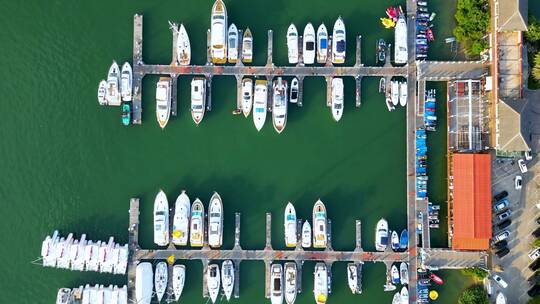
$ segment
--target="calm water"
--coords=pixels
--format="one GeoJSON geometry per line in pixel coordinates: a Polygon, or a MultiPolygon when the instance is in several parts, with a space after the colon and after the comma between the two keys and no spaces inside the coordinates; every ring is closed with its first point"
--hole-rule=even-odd
{"type": "MultiPolygon", "coordinates": [[[[283,248],[281,215],[287,200],[295,203],[299,218],[309,217],[313,203],[319,198],[325,202],[333,225],[334,249],[354,249],[354,220],[363,220],[363,247],[373,251],[374,227],[379,218],[386,217],[392,229],[402,229],[406,223],[405,188],[405,110],[388,113],[377,90],[378,79],[363,79],[362,108],[354,108],[354,81],[346,78],[346,105],[343,120],[335,124],[325,103],[324,79],[306,78],[303,108],[291,107],[287,129],[281,136],[274,132],[269,121],[261,133],[256,132],[251,119],[229,115],[235,104],[234,77],[215,78],[213,110],[197,128],[188,113],[189,78],[179,78],[179,116],[172,119],[164,132],[158,128],[153,115],[156,76],[144,80],[144,126],[125,128],[120,125],[119,109],[98,107],[95,96],[97,83],[105,76],[112,59],[122,62],[131,58],[133,13],[144,13],[144,58],[147,63],[170,63],[170,33],[166,20],[182,21],[186,26],[191,39],[195,64],[205,61],[205,37],[212,1],[160,1],[96,1],[86,2],[33,0],[20,4],[14,1],[1,1],[4,14],[0,21],[0,38],[4,46],[0,58],[3,94],[0,104],[1,138],[0,187],[2,243],[0,257],[10,262],[1,267],[0,288],[5,303],[53,303],[58,288],[89,283],[124,284],[125,277],[47,269],[29,264],[40,252],[41,239],[55,228],[64,232],[87,233],[90,239],[104,239],[113,234],[119,242],[127,242],[128,201],[133,195],[141,198],[141,244],[152,248],[151,209],[155,194],[161,186],[173,202],[182,189],[187,189],[191,198],[200,197],[206,203],[215,189],[222,195],[225,207],[225,247],[232,247],[234,212],[242,212],[242,245],[246,248],[263,248],[265,212],[273,212],[273,246],[283,248]]],[[[363,62],[374,65],[375,40],[381,37],[391,40],[394,32],[382,29],[378,20],[393,0],[363,0],[311,1],[307,11],[304,1],[259,1],[227,0],[229,18],[242,29],[249,25],[255,36],[255,63],[266,62],[266,31],[271,28],[275,31],[274,59],[278,64],[286,62],[285,31],[292,20],[300,28],[310,20],[317,26],[323,20],[329,28],[340,13],[347,25],[349,64],[353,62],[354,34],[363,34],[363,62]]],[[[334,268],[332,303],[361,301],[367,303],[390,302],[391,294],[382,292],[384,265],[366,264],[364,275],[364,295],[352,297],[345,282],[345,266],[338,263],[334,268]]],[[[432,150],[430,187],[436,202],[445,202],[445,134],[441,130],[428,139],[432,150]]],[[[241,269],[241,298],[236,303],[263,302],[263,263],[244,262],[241,269]]],[[[451,33],[453,4],[438,0],[431,5],[438,13],[435,33],[440,38],[429,54],[436,59],[450,59],[454,56],[440,41],[451,33]]],[[[186,286],[182,298],[185,303],[202,303],[200,263],[190,261],[186,286]]],[[[303,292],[297,303],[312,303],[313,263],[305,263],[303,292]]],[[[440,303],[453,303],[457,279],[448,284],[440,303]]],[[[445,235],[435,235],[437,245],[445,245],[445,235]]],[[[445,86],[437,86],[443,97],[445,86]]],[[[447,275],[451,278],[459,278],[455,272],[447,275]]]]}

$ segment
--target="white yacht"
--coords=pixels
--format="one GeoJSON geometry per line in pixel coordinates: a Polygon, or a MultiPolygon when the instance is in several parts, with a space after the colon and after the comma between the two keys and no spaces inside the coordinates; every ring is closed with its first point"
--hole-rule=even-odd
{"type": "Polygon", "coordinates": [[[282,304],[284,295],[283,294],[283,269],[281,264],[272,264],[271,269],[271,295],[270,293],[271,304],[282,304]]]}
{"type": "Polygon", "coordinates": [[[399,82],[397,81],[391,81],[391,100],[393,105],[396,106],[399,104],[399,82]]]}
{"type": "Polygon", "coordinates": [[[287,37],[288,59],[289,63],[292,64],[298,64],[299,50],[298,32],[295,25],[291,23],[289,27],[288,26],[287,37]]]}
{"type": "Polygon", "coordinates": [[[403,262],[401,262],[400,265],[400,280],[402,285],[409,284],[408,269],[407,263],[403,262]]]}
{"type": "Polygon", "coordinates": [[[306,220],[303,225],[302,228],[302,246],[303,248],[307,248],[311,247],[312,241],[312,228],[309,222],[309,221],[306,220]]]}
{"type": "Polygon", "coordinates": [[[378,221],[376,228],[375,242],[375,246],[377,251],[385,251],[388,245],[388,222],[383,218],[378,221]]]}
{"type": "Polygon", "coordinates": [[[233,23],[229,26],[228,31],[228,62],[231,63],[236,63],[238,60],[238,54],[239,34],[238,29],[234,23],[233,23]]]}
{"type": "Polygon", "coordinates": [[[189,37],[185,28],[183,24],[181,24],[178,32],[177,45],[176,43],[177,59],[178,61],[181,66],[187,66],[190,64],[191,56],[191,47],[189,37]]]}
{"type": "Polygon", "coordinates": [[[227,12],[225,4],[222,0],[216,0],[212,8],[211,17],[211,49],[210,47],[212,61],[213,63],[222,64],[227,61],[227,32],[228,28],[227,17],[227,12]]]}
{"type": "Polygon", "coordinates": [[[167,198],[165,193],[161,189],[157,195],[154,202],[154,243],[160,246],[165,246],[169,244],[169,206],[167,198]]]}
{"type": "Polygon", "coordinates": [[[89,241],[86,248],[85,249],[85,267],[86,271],[98,271],[99,265],[99,259],[98,252],[101,245],[101,241],[97,241],[96,243],[89,241]]]}
{"type": "Polygon", "coordinates": [[[399,64],[403,64],[407,63],[408,58],[407,35],[407,27],[405,17],[402,13],[398,18],[395,28],[395,34],[394,55],[394,59],[395,63],[399,64]]]}
{"type": "Polygon", "coordinates": [[[132,70],[131,66],[129,62],[125,62],[122,67],[121,76],[121,86],[120,84],[121,92],[121,97],[123,101],[127,102],[132,100],[132,70]]]}
{"type": "Polygon", "coordinates": [[[74,260],[71,261],[71,269],[74,270],[78,271],[82,271],[84,270],[85,262],[85,253],[87,245],[86,235],[84,233],[79,241],[77,256],[74,260]]]}
{"type": "Polygon", "coordinates": [[[170,115],[171,107],[171,78],[167,77],[161,77],[157,83],[156,90],[156,114],[157,120],[159,124],[162,129],[167,125],[170,115]]]}
{"type": "Polygon", "coordinates": [[[216,248],[221,247],[223,239],[223,206],[221,196],[215,191],[210,200],[209,208],[208,213],[208,243],[210,247],[216,248]]]}
{"type": "Polygon", "coordinates": [[[168,271],[166,262],[161,262],[157,263],[156,268],[154,280],[156,294],[159,303],[162,299],[164,294],[167,288],[168,276],[168,271]]]}
{"type": "Polygon", "coordinates": [[[358,268],[356,264],[350,262],[347,266],[347,274],[348,284],[350,289],[353,294],[358,294],[359,292],[358,272],[358,268]]]}
{"type": "Polygon", "coordinates": [[[251,63],[253,58],[253,37],[250,29],[248,28],[247,28],[243,35],[242,46],[242,62],[247,63],[251,63]]]}
{"type": "Polygon", "coordinates": [[[285,241],[286,247],[296,247],[297,243],[297,230],[296,232],[297,223],[296,212],[294,206],[289,202],[285,208],[284,217],[284,225],[285,241]]]}
{"type": "Polygon", "coordinates": [[[220,273],[219,266],[216,264],[210,264],[209,266],[208,264],[207,277],[207,286],[209,295],[212,302],[213,303],[215,303],[219,294],[220,288],[220,273]]]}
{"type": "Polygon", "coordinates": [[[407,99],[408,91],[407,93],[408,87],[406,80],[405,82],[400,82],[400,86],[399,93],[400,91],[399,100],[399,104],[404,107],[407,103],[407,99]]]}
{"type": "Polygon", "coordinates": [[[340,15],[336,21],[333,28],[332,55],[332,63],[337,64],[342,64],[345,62],[346,54],[346,33],[345,26],[343,20],[340,15]]]}
{"type": "Polygon", "coordinates": [[[60,288],[57,293],[56,304],[67,304],[71,303],[72,294],[72,290],[68,288],[60,288]]]}
{"type": "Polygon", "coordinates": [[[191,115],[193,120],[197,125],[201,122],[203,118],[205,113],[206,102],[206,79],[202,77],[194,77],[191,83],[191,115]]]}
{"type": "Polygon", "coordinates": [[[253,110],[253,120],[256,128],[259,132],[264,125],[266,119],[267,113],[267,101],[268,97],[267,88],[267,80],[256,80],[255,84],[253,110]]]}
{"type": "Polygon", "coordinates": [[[192,247],[202,247],[204,240],[204,207],[201,201],[197,198],[192,204],[191,213],[190,239],[190,243],[192,247]]]}
{"type": "Polygon", "coordinates": [[[297,270],[296,263],[292,262],[287,262],[284,267],[285,277],[285,286],[284,290],[285,294],[285,300],[287,304],[292,304],[295,302],[297,293],[297,270]]]}
{"type": "Polygon", "coordinates": [[[175,300],[178,301],[182,293],[184,287],[185,281],[186,268],[185,265],[180,265],[178,264],[173,266],[172,280],[173,292],[175,300]]]}
{"type": "Polygon", "coordinates": [[[57,247],[55,251],[56,251],[56,266],[59,268],[69,268],[69,251],[70,247],[74,240],[73,238],[73,234],[71,232],[65,239],[65,240],[59,242],[57,247]]]}
{"type": "Polygon", "coordinates": [[[283,78],[279,77],[273,81],[273,95],[272,116],[272,120],[274,128],[280,134],[284,129],[286,125],[287,120],[288,92],[288,88],[287,81],[282,79],[283,78]]]}
{"type": "Polygon", "coordinates": [[[333,119],[338,123],[343,114],[344,106],[344,96],[343,92],[344,90],[343,79],[335,77],[336,78],[332,78],[332,101],[331,99],[332,115],[333,119]]]}
{"type": "Polygon", "coordinates": [[[242,96],[242,111],[245,117],[248,117],[251,111],[253,102],[253,82],[251,78],[246,78],[242,79],[242,88],[241,92],[242,96]]]}
{"type": "Polygon", "coordinates": [[[136,303],[141,304],[150,304],[153,292],[153,272],[152,265],[148,262],[142,262],[137,265],[136,269],[135,284],[136,303]]]}
{"type": "Polygon", "coordinates": [[[391,276],[392,284],[399,284],[400,282],[400,278],[399,271],[396,265],[392,265],[391,270],[391,276]]]}
{"type": "Polygon", "coordinates": [[[309,22],[304,29],[303,38],[303,63],[306,64],[313,64],[315,60],[316,45],[316,41],[315,32],[313,25],[309,22]]]}
{"type": "Polygon", "coordinates": [[[172,240],[173,244],[183,246],[187,245],[188,241],[189,233],[189,222],[191,210],[190,209],[191,204],[188,196],[183,189],[181,193],[177,198],[175,204],[175,211],[173,220],[172,235],[172,240]]]}
{"type": "Polygon", "coordinates": [[[107,81],[103,80],[99,83],[98,87],[97,96],[99,105],[106,105],[107,103],[107,81]]]}
{"type": "Polygon", "coordinates": [[[314,278],[314,290],[313,290],[316,303],[318,304],[322,304],[326,303],[328,295],[328,276],[327,269],[325,263],[320,262],[315,265],[314,278]]]}
{"type": "Polygon", "coordinates": [[[48,266],[46,262],[47,259],[54,255],[54,249],[59,239],[59,233],[56,229],[51,236],[47,236],[43,242],[42,241],[41,256],[43,260],[43,264],[44,266],[48,266]]]}
{"type": "Polygon", "coordinates": [[[328,34],[327,29],[324,23],[323,23],[318,27],[317,34],[317,62],[322,64],[326,63],[328,55],[328,34]]]}
{"type": "Polygon", "coordinates": [[[121,288],[119,288],[118,299],[118,304],[128,304],[127,293],[127,286],[125,285],[121,288]]]}
{"type": "Polygon", "coordinates": [[[228,301],[230,300],[234,287],[234,282],[235,278],[234,271],[234,266],[232,261],[230,260],[225,260],[222,265],[221,274],[222,284],[224,293],[227,300],[228,301]]]}
{"type": "Polygon", "coordinates": [[[313,208],[313,248],[326,248],[327,242],[327,215],[324,203],[319,199],[315,204],[313,208]]]}
{"type": "Polygon", "coordinates": [[[294,77],[291,82],[290,92],[289,97],[290,95],[290,103],[294,103],[295,105],[298,101],[299,93],[299,83],[298,78],[294,77]]]}
{"type": "Polygon", "coordinates": [[[114,60],[109,70],[107,79],[106,96],[107,104],[114,106],[119,106],[121,102],[119,83],[120,79],[120,70],[118,64],[114,60]]]}
{"type": "Polygon", "coordinates": [[[125,274],[127,269],[128,255],[128,244],[125,244],[125,245],[119,248],[119,256],[118,263],[115,268],[115,273],[124,275],[125,274]]]}
{"type": "Polygon", "coordinates": [[[409,303],[409,295],[408,290],[406,286],[403,286],[400,293],[401,297],[401,303],[409,303]]]}

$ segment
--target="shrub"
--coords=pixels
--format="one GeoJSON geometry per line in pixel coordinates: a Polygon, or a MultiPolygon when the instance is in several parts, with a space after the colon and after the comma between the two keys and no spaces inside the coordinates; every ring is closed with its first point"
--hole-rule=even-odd
{"type": "Polygon", "coordinates": [[[488,272],[481,268],[477,267],[474,267],[470,268],[466,268],[462,270],[462,272],[463,274],[471,276],[478,280],[482,280],[488,276],[488,272]]]}
{"type": "Polygon", "coordinates": [[[532,75],[535,80],[539,82],[540,82],[540,52],[539,52],[535,55],[534,60],[534,65],[532,69],[532,75]]]}
{"type": "Polygon", "coordinates": [[[463,291],[460,295],[458,299],[458,304],[489,304],[487,294],[482,285],[473,285],[463,291]]]}
{"type": "Polygon", "coordinates": [[[488,0],[458,0],[455,16],[456,22],[457,24],[454,30],[454,34],[457,40],[461,43],[464,48],[466,53],[470,55],[478,55],[489,45],[485,37],[490,24],[490,14],[488,0]]]}

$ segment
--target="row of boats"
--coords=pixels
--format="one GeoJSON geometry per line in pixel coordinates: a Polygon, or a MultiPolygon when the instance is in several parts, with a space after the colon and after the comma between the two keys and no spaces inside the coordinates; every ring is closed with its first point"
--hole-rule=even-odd
{"type": "Polygon", "coordinates": [[[425,96],[424,111],[424,121],[425,129],[428,131],[436,131],[437,122],[436,109],[436,89],[432,89],[427,91],[425,96]]]}
{"type": "MultiPolygon", "coordinates": [[[[142,262],[138,264],[136,268],[135,287],[135,291],[136,303],[143,304],[148,304],[151,302],[155,289],[155,294],[158,301],[160,303],[166,293],[169,280],[168,275],[169,275],[167,263],[162,261],[157,263],[154,271],[151,263],[147,262],[142,262]]],[[[172,289],[167,292],[176,301],[178,301],[183,291],[185,283],[186,269],[185,265],[177,264],[172,266],[172,289]]]]}
{"type": "MultiPolygon", "coordinates": [[[[386,103],[388,110],[391,111],[395,110],[396,106],[401,105],[399,106],[405,107],[407,103],[408,91],[408,86],[406,81],[402,82],[393,80],[395,81],[391,81],[390,88],[389,92],[386,92],[386,103]]],[[[385,92],[386,90],[386,81],[384,77],[380,79],[379,88],[379,92],[385,92]]]]}
{"type": "Polygon", "coordinates": [[[378,221],[376,226],[375,243],[375,247],[377,251],[386,251],[389,244],[392,251],[403,251],[407,249],[408,245],[408,233],[407,229],[403,229],[399,235],[397,231],[390,231],[388,228],[388,222],[383,218],[378,221]]]}
{"type": "Polygon", "coordinates": [[[434,34],[432,29],[433,25],[432,22],[435,17],[436,13],[429,13],[427,6],[427,1],[417,1],[416,26],[416,60],[426,60],[428,51],[428,43],[435,40],[434,34]]]}
{"type": "Polygon", "coordinates": [[[427,184],[428,180],[427,169],[427,134],[425,128],[418,128],[416,131],[415,141],[416,149],[415,161],[416,183],[416,195],[418,199],[423,199],[427,198],[427,184]]]}
{"type": "Polygon", "coordinates": [[[62,288],[58,290],[56,304],[70,304],[74,303],[89,304],[128,304],[127,285],[120,287],[116,285],[110,285],[106,287],[103,285],[96,285],[92,286],[88,285],[72,289],[68,288],[62,288]]]}
{"type": "Polygon", "coordinates": [[[82,271],[92,271],[105,273],[122,274],[126,273],[128,254],[128,244],[122,245],[114,242],[114,238],[111,236],[108,242],[86,240],[86,234],[81,235],[80,240],[74,238],[72,232],[65,238],[60,236],[56,229],[52,235],[48,235],[42,243],[41,254],[42,265],[46,267],[52,267],[82,271]]]}
{"type": "MultiPolygon", "coordinates": [[[[312,246],[315,248],[326,248],[328,243],[327,226],[327,212],[324,203],[319,199],[314,205],[312,215],[313,228],[307,220],[302,224],[301,239],[300,241],[303,248],[308,248],[312,246]]],[[[284,238],[286,247],[297,247],[298,244],[297,221],[296,211],[293,204],[289,202],[285,208],[284,217],[284,238]]]]}
{"type": "Polygon", "coordinates": [[[123,65],[121,71],[115,60],[113,62],[109,69],[106,80],[101,80],[98,86],[97,97],[99,105],[106,105],[117,106],[122,105],[122,123],[128,126],[131,122],[131,102],[133,93],[132,92],[133,75],[131,66],[127,61],[123,65]]]}

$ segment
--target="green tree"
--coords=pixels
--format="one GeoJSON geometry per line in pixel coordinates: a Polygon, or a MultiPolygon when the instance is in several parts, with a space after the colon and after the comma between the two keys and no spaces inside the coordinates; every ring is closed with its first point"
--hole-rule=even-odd
{"type": "Polygon", "coordinates": [[[526,303],[531,304],[540,304],[540,296],[538,296],[536,297],[531,299],[526,303]]]}
{"type": "Polygon", "coordinates": [[[540,82],[540,52],[539,52],[535,55],[534,60],[534,65],[532,69],[532,75],[535,80],[539,82],[540,82]]]}
{"type": "Polygon", "coordinates": [[[458,0],[455,16],[457,25],[453,32],[456,38],[461,44],[467,54],[472,55],[478,55],[489,46],[486,40],[486,34],[490,24],[490,16],[488,0],[458,0]]]}
{"type": "Polygon", "coordinates": [[[460,295],[458,299],[458,304],[489,304],[489,303],[486,291],[483,289],[482,285],[473,285],[463,291],[460,295]]]}
{"type": "Polygon", "coordinates": [[[528,31],[525,32],[525,37],[528,42],[532,44],[540,44],[540,21],[537,20],[534,16],[530,15],[529,18],[528,31]]]}
{"type": "MultiPolygon", "coordinates": [[[[540,238],[539,238],[535,240],[532,245],[533,248],[540,247],[540,238]]],[[[540,52],[538,55],[537,53],[537,58],[539,54],[540,56],[540,52]]]]}
{"type": "Polygon", "coordinates": [[[471,276],[480,281],[487,277],[488,276],[488,272],[481,268],[477,267],[473,267],[469,268],[466,268],[462,270],[462,272],[463,274],[471,276]]]}

